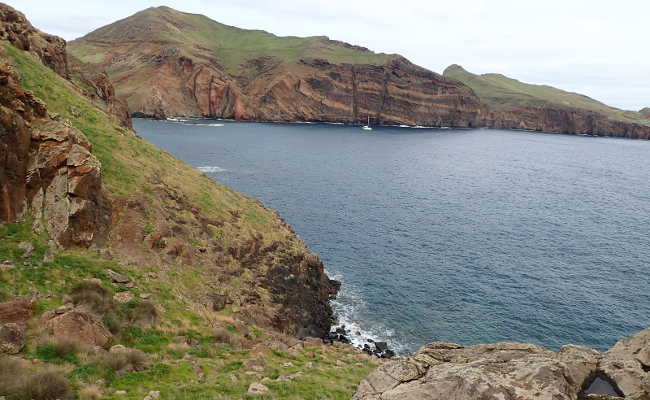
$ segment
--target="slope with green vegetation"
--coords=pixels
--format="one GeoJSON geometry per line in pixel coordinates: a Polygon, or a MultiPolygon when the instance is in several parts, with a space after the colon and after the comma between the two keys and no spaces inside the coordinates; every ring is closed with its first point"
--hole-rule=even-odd
{"type": "MultiPolygon", "coordinates": [[[[42,63],[38,53],[21,50],[8,41],[0,41],[0,183],[3,194],[0,203],[0,395],[10,400],[125,398],[199,399],[232,398],[257,398],[294,399],[349,398],[360,380],[376,362],[350,347],[326,346],[318,339],[296,339],[328,333],[333,317],[329,299],[339,286],[327,277],[322,263],[273,211],[217,182],[143,140],[88,97],[82,81],[70,81],[42,63]],[[65,235],[54,235],[53,227],[83,240],[67,241],[65,235]],[[100,212],[98,216],[79,212],[79,204],[100,212]]],[[[0,3],[0,26],[7,21],[16,34],[16,12],[0,3]]]]}

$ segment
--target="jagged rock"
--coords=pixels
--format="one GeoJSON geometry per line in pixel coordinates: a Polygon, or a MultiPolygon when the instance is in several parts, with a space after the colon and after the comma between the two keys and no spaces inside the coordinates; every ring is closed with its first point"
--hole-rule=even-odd
{"type": "Polygon", "coordinates": [[[0,324],[0,354],[16,354],[20,352],[24,346],[25,342],[25,336],[24,327],[21,326],[15,323],[8,323],[6,324],[0,324]]]}
{"type": "Polygon", "coordinates": [[[28,51],[36,56],[47,66],[66,79],[69,75],[66,51],[66,43],[62,38],[44,33],[34,28],[24,15],[6,4],[0,3],[0,39],[9,41],[16,47],[22,50],[28,51]]]}
{"type": "Polygon", "coordinates": [[[107,272],[108,276],[113,282],[121,284],[126,284],[130,282],[131,282],[130,278],[126,276],[109,269],[107,272]]]}
{"type": "Polygon", "coordinates": [[[267,393],[269,390],[269,388],[262,384],[258,382],[254,382],[250,384],[250,385],[247,392],[248,395],[257,395],[267,393]]]}
{"type": "Polygon", "coordinates": [[[604,354],[600,367],[604,374],[616,384],[618,389],[624,394],[626,399],[630,399],[637,400],[650,398],[650,376],[647,371],[650,371],[650,329],[646,329],[629,338],[621,340],[617,344],[604,354]]]}
{"type": "Polygon", "coordinates": [[[575,346],[566,346],[556,353],[534,345],[514,343],[503,343],[465,347],[449,343],[434,343],[424,347],[411,358],[387,363],[379,367],[363,381],[354,397],[355,400],[398,400],[502,399],[576,400],[586,381],[596,372],[600,354],[592,349],[575,346]]]}
{"type": "Polygon", "coordinates": [[[61,315],[56,316],[45,323],[46,327],[53,336],[59,336],[74,339],[84,343],[102,347],[106,345],[112,338],[111,334],[98,317],[80,308],[78,308],[61,315]]]}

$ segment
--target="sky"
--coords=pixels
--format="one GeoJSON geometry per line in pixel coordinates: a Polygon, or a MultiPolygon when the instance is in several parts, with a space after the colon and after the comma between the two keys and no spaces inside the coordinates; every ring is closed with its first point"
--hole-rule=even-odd
{"type": "Polygon", "coordinates": [[[446,0],[236,0],[114,0],[108,1],[86,0],[1,0],[25,13],[36,27],[46,32],[71,40],[149,7],[164,5],[183,11],[203,14],[219,22],[248,29],[262,29],[281,36],[324,36],[366,47],[376,52],[399,53],[419,65],[440,73],[450,64],[459,64],[472,73],[501,73],[528,83],[546,84],[584,94],[616,107],[635,110],[650,106],[650,25],[647,20],[650,15],[650,0],[446,0]]]}

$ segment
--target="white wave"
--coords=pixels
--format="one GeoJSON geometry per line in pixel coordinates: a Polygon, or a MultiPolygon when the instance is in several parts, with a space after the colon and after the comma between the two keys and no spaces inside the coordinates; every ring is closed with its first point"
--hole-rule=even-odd
{"type": "Polygon", "coordinates": [[[168,116],[167,121],[174,122],[186,122],[189,120],[180,118],[173,117],[169,117],[168,116]]]}
{"type": "Polygon", "coordinates": [[[204,173],[215,173],[226,172],[227,170],[223,168],[216,166],[200,166],[202,167],[197,167],[198,170],[204,173]]]}
{"type": "Polygon", "coordinates": [[[225,126],[225,124],[217,123],[214,123],[210,124],[195,124],[193,125],[208,127],[221,127],[225,126]]]}
{"type": "MultiPolygon", "coordinates": [[[[336,299],[332,301],[332,305],[336,314],[337,324],[333,329],[344,326],[348,334],[348,338],[354,347],[363,348],[364,344],[369,344],[368,339],[378,342],[386,342],[391,350],[395,351],[398,356],[408,354],[408,349],[399,341],[395,332],[382,324],[366,321],[364,321],[363,315],[365,314],[366,304],[365,300],[351,287],[343,283],[340,291],[336,299]]],[[[341,277],[329,275],[334,279],[341,281],[341,277]]]]}

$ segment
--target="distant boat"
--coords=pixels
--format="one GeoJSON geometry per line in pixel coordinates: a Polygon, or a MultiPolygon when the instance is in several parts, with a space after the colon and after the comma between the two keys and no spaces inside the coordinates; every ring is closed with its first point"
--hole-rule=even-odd
{"type": "Polygon", "coordinates": [[[368,115],[368,121],[367,125],[363,126],[362,129],[368,131],[372,131],[373,129],[370,125],[370,118],[368,115]]]}

